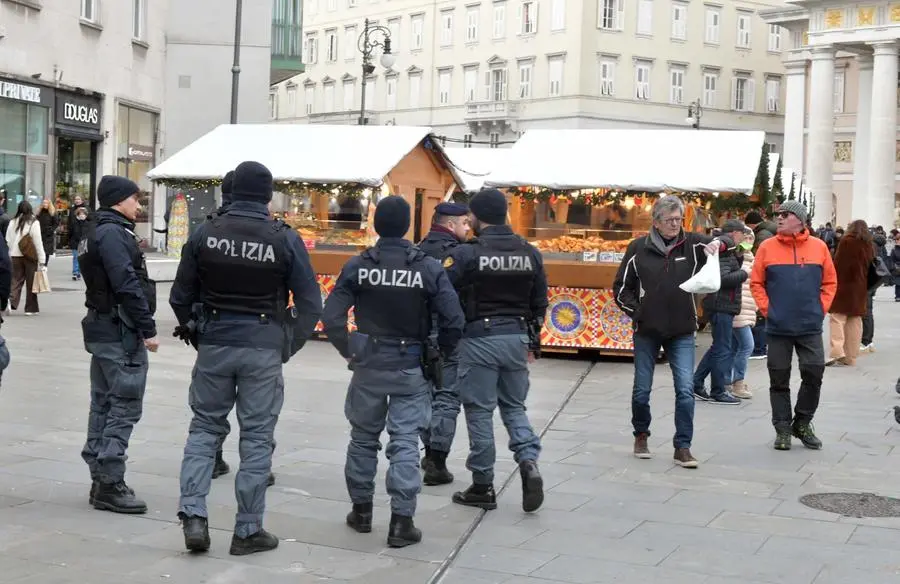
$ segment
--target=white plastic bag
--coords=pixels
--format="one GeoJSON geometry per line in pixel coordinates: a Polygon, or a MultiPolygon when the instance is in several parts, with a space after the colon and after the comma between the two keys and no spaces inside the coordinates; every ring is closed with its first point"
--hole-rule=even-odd
{"type": "Polygon", "coordinates": [[[708,256],[705,265],[693,276],[679,286],[683,291],[694,294],[705,294],[717,292],[721,286],[721,276],[717,250],[716,252],[708,256]]]}

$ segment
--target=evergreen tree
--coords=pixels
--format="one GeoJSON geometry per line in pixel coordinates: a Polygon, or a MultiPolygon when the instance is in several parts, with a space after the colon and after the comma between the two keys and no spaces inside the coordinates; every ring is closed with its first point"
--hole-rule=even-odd
{"type": "Polygon", "coordinates": [[[775,174],[772,185],[772,196],[778,196],[783,195],[783,179],[782,175],[783,163],[783,158],[779,157],[776,168],[775,174]]]}
{"type": "Polygon", "coordinates": [[[767,207],[770,201],[769,177],[768,168],[768,146],[765,142],[762,147],[760,160],[756,180],[754,187],[753,193],[756,197],[760,206],[767,207]]]}
{"type": "Polygon", "coordinates": [[[788,196],[788,200],[794,200],[795,198],[795,178],[792,172],[790,190],[788,196]]]}

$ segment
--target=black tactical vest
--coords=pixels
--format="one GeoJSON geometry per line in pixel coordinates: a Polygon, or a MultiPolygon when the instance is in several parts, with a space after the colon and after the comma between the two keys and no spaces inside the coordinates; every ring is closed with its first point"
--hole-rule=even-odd
{"type": "Polygon", "coordinates": [[[128,254],[134,270],[148,304],[150,313],[155,314],[157,301],[155,282],[149,278],[144,254],[140,248],[137,235],[120,222],[110,217],[106,217],[100,212],[86,220],[85,231],[77,250],[80,271],[86,286],[85,307],[104,314],[111,313],[117,304],[113,290],[98,250],[96,231],[100,225],[111,224],[128,232],[129,238],[128,254]]]}
{"type": "Polygon", "coordinates": [[[505,238],[475,239],[472,244],[475,250],[474,269],[464,297],[466,318],[469,322],[480,319],[500,316],[531,318],[531,298],[535,272],[538,268],[534,259],[531,245],[518,236],[505,238]]]}
{"type": "Polygon", "coordinates": [[[430,232],[417,246],[427,255],[441,262],[449,255],[451,250],[460,244],[455,238],[451,239],[449,235],[441,234],[446,236],[433,236],[430,232]]]}
{"type": "Polygon", "coordinates": [[[376,248],[363,251],[357,277],[358,291],[355,304],[355,322],[360,333],[375,337],[422,341],[426,339],[429,331],[430,314],[428,308],[424,266],[425,254],[415,248],[376,248]]]}
{"type": "Polygon", "coordinates": [[[287,304],[286,284],[287,270],[285,231],[290,228],[281,222],[257,219],[230,214],[215,217],[206,223],[198,255],[198,268],[204,307],[230,312],[266,315],[275,318],[282,318],[287,304]]]}

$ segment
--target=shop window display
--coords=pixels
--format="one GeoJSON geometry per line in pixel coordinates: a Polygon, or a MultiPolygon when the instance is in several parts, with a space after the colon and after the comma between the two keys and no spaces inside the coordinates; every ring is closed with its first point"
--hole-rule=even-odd
{"type": "Polygon", "coordinates": [[[116,126],[118,145],[118,174],[129,178],[141,188],[140,196],[141,210],[135,223],[149,223],[151,214],[152,186],[146,175],[149,170],[155,166],[157,118],[156,114],[119,104],[116,126]]]}
{"type": "Polygon", "coordinates": [[[48,108],[7,100],[1,100],[0,105],[0,163],[0,189],[6,197],[6,213],[14,212],[19,203],[26,198],[37,207],[46,194],[48,131],[48,108]]]}

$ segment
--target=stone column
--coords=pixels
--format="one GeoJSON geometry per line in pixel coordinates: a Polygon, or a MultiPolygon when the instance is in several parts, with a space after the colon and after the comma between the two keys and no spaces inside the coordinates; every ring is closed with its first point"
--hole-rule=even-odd
{"type": "Polygon", "coordinates": [[[867,218],[870,224],[881,224],[889,230],[894,218],[896,151],[898,55],[898,44],[894,41],[873,43],[874,59],[871,116],[871,125],[868,156],[869,160],[867,210],[867,218]]]}
{"type": "Polygon", "coordinates": [[[809,123],[807,153],[805,169],[806,177],[806,185],[816,198],[815,216],[812,220],[814,227],[833,220],[833,149],[834,97],[834,62],[835,50],[832,46],[812,47],[811,52],[809,123]]]}
{"type": "Polygon", "coordinates": [[[868,220],[868,203],[869,158],[873,73],[873,57],[869,55],[861,55],[856,58],[859,70],[858,91],[857,118],[855,140],[853,147],[853,194],[851,202],[850,220],[860,218],[868,220]]]}
{"type": "MultiPolygon", "coordinates": [[[[785,62],[786,74],[786,85],[785,89],[783,167],[792,169],[797,175],[795,190],[799,190],[800,183],[804,168],[805,117],[806,111],[806,87],[807,61],[805,60],[785,62]]],[[[789,191],[790,185],[788,176],[784,183],[785,195],[789,191]]]]}

